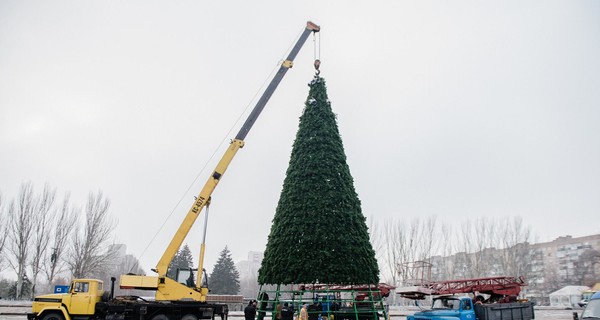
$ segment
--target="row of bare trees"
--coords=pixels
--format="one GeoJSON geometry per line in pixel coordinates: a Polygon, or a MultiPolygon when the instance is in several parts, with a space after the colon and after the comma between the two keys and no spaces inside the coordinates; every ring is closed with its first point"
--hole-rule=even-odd
{"type": "Polygon", "coordinates": [[[370,229],[371,241],[377,254],[383,280],[392,283],[401,283],[417,276],[432,280],[483,277],[498,274],[520,276],[528,276],[530,268],[528,259],[529,245],[531,238],[531,228],[525,225],[521,217],[491,218],[478,218],[463,222],[458,229],[447,223],[440,223],[435,216],[411,220],[389,219],[380,221],[370,220],[370,229]],[[432,269],[427,271],[421,269],[415,270],[414,261],[422,261],[432,264],[432,269]]]}
{"type": "Polygon", "coordinates": [[[59,276],[79,278],[97,275],[114,263],[116,253],[112,245],[112,231],[116,223],[109,213],[110,202],[101,191],[90,193],[84,210],[71,203],[69,192],[57,201],[57,190],[46,184],[40,192],[36,192],[32,183],[23,183],[15,199],[8,201],[0,194],[0,271],[11,269],[17,277],[14,299],[34,297],[38,285],[52,285],[59,276]]]}

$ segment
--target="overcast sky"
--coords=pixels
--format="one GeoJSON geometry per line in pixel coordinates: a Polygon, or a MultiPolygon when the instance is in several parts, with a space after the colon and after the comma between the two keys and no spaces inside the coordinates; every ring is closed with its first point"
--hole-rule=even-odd
{"type": "MultiPolygon", "coordinates": [[[[111,212],[118,220],[114,241],[127,244],[128,252],[140,257],[146,271],[155,266],[196,195],[241,124],[235,123],[295,41],[309,19],[322,26],[320,46],[321,69],[338,123],[364,215],[375,219],[429,217],[458,224],[471,218],[521,216],[542,242],[564,235],[582,236],[600,232],[600,1],[119,1],[0,1],[0,6],[0,191],[11,200],[23,182],[30,181],[40,190],[46,182],[83,207],[88,193],[102,190],[111,201],[111,212]],[[159,233],[160,227],[174,209],[174,213],[159,233]],[[199,174],[189,193],[185,192],[199,174]]],[[[245,259],[249,250],[263,251],[285,174],[293,141],[312,77],[315,52],[311,36],[254,127],[213,196],[208,230],[206,266],[210,272],[220,251],[228,244],[235,261],[245,259]]],[[[203,225],[199,219],[186,241],[197,256],[203,225]]]]}

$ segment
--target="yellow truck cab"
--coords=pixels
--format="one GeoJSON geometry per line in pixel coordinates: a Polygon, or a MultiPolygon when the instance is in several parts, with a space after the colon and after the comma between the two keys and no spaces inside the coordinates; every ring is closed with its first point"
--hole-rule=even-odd
{"type": "Polygon", "coordinates": [[[95,312],[96,303],[100,302],[105,292],[103,281],[95,279],[76,279],[71,284],[67,293],[61,294],[52,294],[37,296],[32,303],[32,313],[28,314],[28,319],[55,320],[69,320],[80,315],[85,316],[93,315],[95,312]]]}

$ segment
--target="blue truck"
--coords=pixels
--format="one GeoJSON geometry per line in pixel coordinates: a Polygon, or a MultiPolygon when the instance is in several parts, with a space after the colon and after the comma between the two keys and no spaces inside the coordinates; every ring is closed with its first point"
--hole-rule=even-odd
{"type": "Polygon", "coordinates": [[[529,320],[534,319],[534,314],[533,303],[529,302],[490,303],[484,304],[476,304],[470,297],[449,295],[451,296],[440,296],[433,299],[432,308],[407,316],[407,320],[529,320]]]}

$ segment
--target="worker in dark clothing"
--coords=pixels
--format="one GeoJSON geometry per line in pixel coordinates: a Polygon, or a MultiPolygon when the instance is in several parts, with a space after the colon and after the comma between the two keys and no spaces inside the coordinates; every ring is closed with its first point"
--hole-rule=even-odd
{"type": "Polygon", "coordinates": [[[251,300],[248,305],[248,306],[245,307],[244,312],[245,320],[254,320],[256,315],[256,307],[257,303],[256,300],[251,300]]]}
{"type": "Polygon", "coordinates": [[[282,308],[281,313],[281,320],[293,320],[294,316],[294,310],[290,307],[289,306],[287,302],[285,302],[282,308]]]}
{"type": "Polygon", "coordinates": [[[311,320],[318,320],[319,318],[319,314],[321,313],[321,309],[322,309],[317,302],[314,302],[314,303],[308,306],[308,319],[311,320]]]}
{"type": "Polygon", "coordinates": [[[269,297],[267,293],[268,292],[262,292],[259,294],[259,298],[258,298],[261,303],[260,307],[258,311],[258,316],[257,320],[263,320],[265,317],[267,308],[269,301],[269,297]]]}

